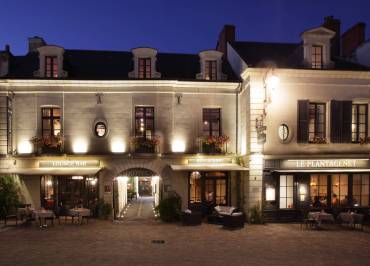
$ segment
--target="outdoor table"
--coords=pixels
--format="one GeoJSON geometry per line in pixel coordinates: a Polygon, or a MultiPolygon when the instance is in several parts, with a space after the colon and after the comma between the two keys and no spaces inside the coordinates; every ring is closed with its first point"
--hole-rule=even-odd
{"type": "Polygon", "coordinates": [[[82,223],[82,219],[83,217],[87,217],[90,216],[91,211],[89,210],[91,209],[81,208],[74,208],[69,210],[70,215],[75,216],[73,217],[77,217],[79,222],[82,223]]]}
{"type": "Polygon", "coordinates": [[[40,227],[46,227],[45,219],[48,218],[55,218],[55,213],[54,215],[53,211],[47,210],[34,210],[33,213],[35,220],[40,222],[39,223],[40,227]]]}
{"type": "Polygon", "coordinates": [[[350,225],[355,226],[355,224],[362,224],[364,217],[364,216],[365,215],[352,212],[343,212],[338,215],[338,217],[339,221],[350,224],[350,225]]]}
{"type": "Polygon", "coordinates": [[[320,227],[323,222],[327,222],[334,223],[335,221],[333,215],[328,213],[322,212],[309,212],[308,214],[308,218],[311,219],[315,220],[317,224],[317,227],[320,227]]]}

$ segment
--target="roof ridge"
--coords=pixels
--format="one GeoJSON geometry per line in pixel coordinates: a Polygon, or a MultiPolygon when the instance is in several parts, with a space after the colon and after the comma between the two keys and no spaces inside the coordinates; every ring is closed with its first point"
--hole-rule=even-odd
{"type": "Polygon", "coordinates": [[[231,44],[236,43],[242,43],[240,44],[244,43],[257,44],[277,44],[282,45],[280,44],[287,45],[300,45],[300,44],[298,41],[297,43],[293,42],[272,42],[256,41],[234,41],[232,42],[231,43],[231,44]]]}

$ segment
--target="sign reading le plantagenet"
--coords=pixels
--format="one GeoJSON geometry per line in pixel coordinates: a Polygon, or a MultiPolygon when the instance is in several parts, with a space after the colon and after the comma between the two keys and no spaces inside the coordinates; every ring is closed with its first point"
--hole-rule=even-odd
{"type": "Polygon", "coordinates": [[[99,167],[100,165],[100,161],[98,160],[53,160],[47,161],[40,161],[39,163],[39,167],[42,168],[78,168],[99,167]]]}
{"type": "Polygon", "coordinates": [[[301,169],[324,168],[367,168],[369,163],[369,159],[309,159],[305,160],[283,160],[281,164],[281,168],[290,169],[301,169]]]}

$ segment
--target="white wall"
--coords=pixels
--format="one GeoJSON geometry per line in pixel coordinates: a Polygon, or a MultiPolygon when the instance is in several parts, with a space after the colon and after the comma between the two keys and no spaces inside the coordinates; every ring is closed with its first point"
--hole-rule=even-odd
{"type": "Polygon", "coordinates": [[[370,144],[346,144],[330,143],[330,100],[350,100],[354,102],[369,103],[370,95],[370,73],[362,78],[357,78],[348,73],[348,76],[334,75],[328,73],[327,77],[324,77],[325,72],[319,71],[320,75],[304,77],[305,70],[301,70],[293,74],[282,71],[278,72],[281,81],[278,89],[274,95],[272,103],[268,106],[266,119],[267,131],[267,141],[264,146],[264,153],[276,155],[301,154],[345,153],[368,153],[370,150],[370,144]],[[326,103],[326,138],[329,144],[307,144],[297,143],[297,100],[307,100],[326,103]],[[287,144],[279,142],[278,133],[278,126],[283,123],[288,125],[292,135],[291,141],[287,144]]]}

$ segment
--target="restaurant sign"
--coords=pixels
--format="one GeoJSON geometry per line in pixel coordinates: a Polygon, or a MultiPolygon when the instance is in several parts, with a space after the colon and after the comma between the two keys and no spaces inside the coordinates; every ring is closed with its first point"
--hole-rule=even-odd
{"type": "Polygon", "coordinates": [[[42,168],[82,168],[99,167],[100,165],[100,161],[98,160],[50,160],[46,161],[40,161],[39,163],[39,167],[42,168]]]}
{"type": "Polygon", "coordinates": [[[230,158],[191,158],[193,159],[188,159],[188,164],[227,164],[232,163],[232,159],[230,158]]]}
{"type": "Polygon", "coordinates": [[[281,168],[286,169],[314,169],[337,168],[367,168],[369,163],[369,159],[309,159],[305,160],[283,160],[281,163],[281,168]]]}

